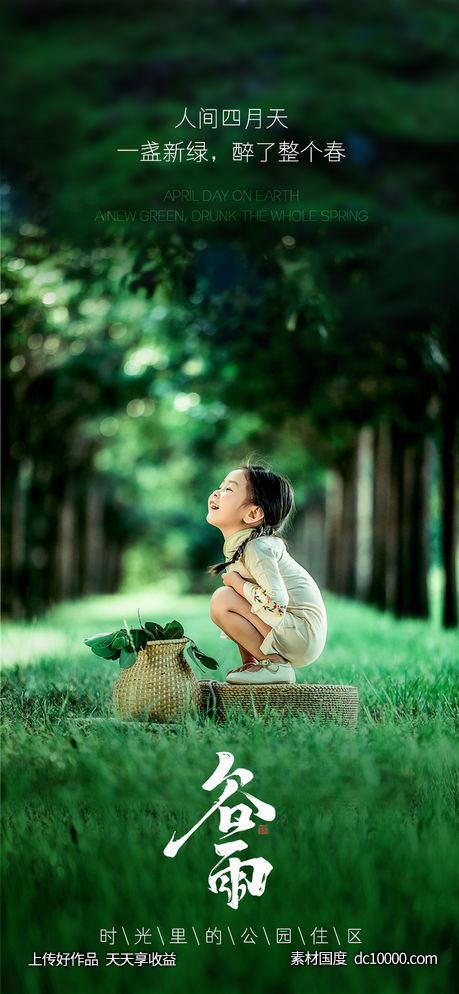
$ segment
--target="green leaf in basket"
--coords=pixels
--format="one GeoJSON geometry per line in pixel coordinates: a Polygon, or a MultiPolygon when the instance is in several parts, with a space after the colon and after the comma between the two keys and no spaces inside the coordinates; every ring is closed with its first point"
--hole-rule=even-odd
{"type": "Polygon", "coordinates": [[[135,630],[131,626],[129,629],[128,648],[129,646],[132,650],[137,649],[135,634],[135,630]]]}
{"type": "Polygon", "coordinates": [[[173,620],[166,625],[164,629],[164,639],[177,639],[183,637],[184,631],[183,626],[177,620],[173,620]]]}
{"type": "Polygon", "coordinates": [[[128,640],[128,644],[127,648],[131,648],[132,651],[136,651],[138,647],[134,644],[132,625],[130,629],[127,623],[126,619],[124,619],[124,631],[126,634],[128,640]]]}
{"type": "Polygon", "coordinates": [[[110,659],[116,658],[118,654],[118,651],[113,649],[111,645],[113,638],[116,633],[102,633],[83,640],[87,644],[95,654],[103,658],[110,659]]]}
{"type": "Polygon", "coordinates": [[[152,622],[146,622],[144,627],[153,635],[153,640],[159,640],[164,638],[164,633],[163,627],[159,624],[155,622],[151,621],[152,622]]]}
{"type": "Polygon", "coordinates": [[[100,633],[84,639],[85,644],[92,648],[94,644],[110,646],[112,640],[116,632],[112,632],[110,633],[100,633]]]}
{"type": "Polygon", "coordinates": [[[149,639],[149,634],[142,629],[131,629],[131,637],[135,647],[137,651],[142,648],[144,648],[147,643],[149,639]]]}
{"type": "Polygon", "coordinates": [[[116,634],[111,644],[111,649],[121,649],[129,645],[129,641],[126,633],[122,629],[116,633],[116,634]]]}
{"type": "Polygon", "coordinates": [[[121,668],[128,668],[132,666],[135,662],[137,657],[137,652],[123,646],[120,653],[119,663],[121,668]]]}
{"type": "Polygon", "coordinates": [[[185,648],[185,653],[189,652],[192,658],[198,665],[201,663],[209,669],[218,669],[218,664],[215,659],[202,653],[192,641],[185,648]]]}
{"type": "Polygon", "coordinates": [[[113,650],[108,647],[103,647],[96,645],[91,647],[93,653],[98,656],[106,659],[111,660],[117,658],[119,650],[113,650]]]}
{"type": "Polygon", "coordinates": [[[218,669],[218,662],[214,658],[202,653],[198,650],[196,653],[201,662],[209,669],[213,669],[214,670],[218,669]]]}

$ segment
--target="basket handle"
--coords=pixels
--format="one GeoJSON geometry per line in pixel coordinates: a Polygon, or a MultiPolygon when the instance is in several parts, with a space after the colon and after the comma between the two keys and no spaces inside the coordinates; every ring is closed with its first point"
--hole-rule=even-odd
{"type": "Polygon", "coordinates": [[[213,685],[215,681],[210,680],[209,683],[209,688],[212,696],[213,706],[213,715],[215,718],[215,716],[217,712],[217,701],[216,696],[213,685]]]}

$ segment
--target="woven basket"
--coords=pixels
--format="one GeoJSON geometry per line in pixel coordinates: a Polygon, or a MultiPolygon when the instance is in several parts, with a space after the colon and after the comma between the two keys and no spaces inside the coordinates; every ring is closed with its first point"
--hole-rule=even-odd
{"type": "Polygon", "coordinates": [[[198,715],[201,704],[201,688],[193,671],[184,656],[183,650],[189,638],[184,637],[176,639],[149,641],[143,649],[139,650],[136,661],[131,667],[123,669],[119,678],[113,689],[113,699],[115,714],[122,719],[129,718],[155,721],[164,723],[181,721],[190,711],[198,715]]]}
{"type": "Polygon", "coordinates": [[[223,722],[236,715],[240,709],[253,716],[263,717],[274,711],[282,716],[293,715],[321,721],[333,721],[356,728],[358,716],[359,696],[357,687],[348,685],[295,684],[275,685],[235,685],[225,682],[199,680],[202,690],[202,711],[204,715],[210,715],[223,722]]]}

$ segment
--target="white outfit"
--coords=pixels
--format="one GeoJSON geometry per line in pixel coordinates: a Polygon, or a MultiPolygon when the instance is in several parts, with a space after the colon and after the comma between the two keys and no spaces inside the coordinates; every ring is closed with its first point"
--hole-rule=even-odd
{"type": "MultiPolygon", "coordinates": [[[[327,618],[325,606],[318,585],[309,573],[288,552],[283,540],[276,536],[260,535],[248,542],[241,558],[227,566],[227,572],[236,571],[246,578],[243,588],[243,595],[251,604],[251,611],[272,627],[259,648],[264,654],[278,653],[286,658],[293,667],[302,667],[316,660],[323,651],[327,634],[327,618]]],[[[227,538],[222,551],[226,559],[231,559],[235,551],[253,529],[247,527],[227,538]]]]}

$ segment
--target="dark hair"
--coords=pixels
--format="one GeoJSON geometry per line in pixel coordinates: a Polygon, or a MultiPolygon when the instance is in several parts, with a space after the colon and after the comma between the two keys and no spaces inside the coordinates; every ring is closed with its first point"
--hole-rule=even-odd
{"type": "Polygon", "coordinates": [[[231,560],[209,566],[207,572],[218,576],[230,563],[234,563],[242,557],[247,543],[261,535],[275,535],[287,544],[284,538],[275,531],[285,522],[294,506],[294,497],[293,490],[288,480],[282,476],[261,465],[255,465],[247,462],[238,467],[244,470],[247,483],[247,503],[253,503],[262,508],[264,515],[264,521],[252,531],[236,550],[231,560]]]}

